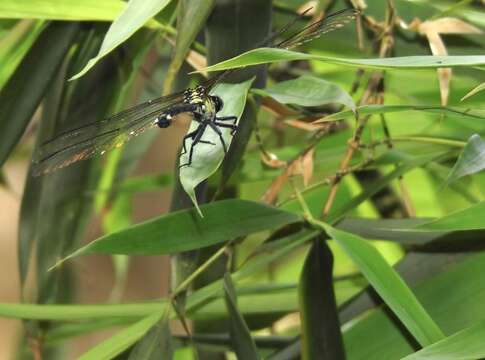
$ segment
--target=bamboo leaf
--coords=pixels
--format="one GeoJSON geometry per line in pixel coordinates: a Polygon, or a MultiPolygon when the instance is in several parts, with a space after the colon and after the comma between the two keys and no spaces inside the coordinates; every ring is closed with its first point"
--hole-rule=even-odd
{"type": "Polygon", "coordinates": [[[480,172],[485,168],[485,143],[478,134],[475,134],[470,137],[458,159],[445,182],[443,186],[447,186],[462,177],[480,172]]]}
{"type": "MultiPolygon", "coordinates": [[[[427,105],[365,105],[357,107],[357,109],[360,115],[382,114],[409,111],[418,111],[435,114],[443,114],[454,118],[466,120],[482,121],[485,120],[485,111],[478,109],[474,109],[472,110],[464,108],[427,105]]],[[[344,110],[327,116],[314,122],[314,123],[318,123],[328,122],[355,117],[354,116],[353,112],[348,110],[344,110]]]]}
{"type": "Polygon", "coordinates": [[[441,231],[446,232],[446,231],[473,230],[485,229],[485,224],[483,220],[485,215],[485,202],[481,202],[471,206],[463,210],[458,211],[440,218],[417,226],[416,229],[421,230],[441,231]]]}
{"type": "Polygon", "coordinates": [[[160,12],[171,0],[130,0],[121,14],[114,20],[105,36],[99,52],[94,58],[90,59],[84,68],[70,79],[71,80],[78,79],[88,71],[102,58],[108,54],[129,38],[149,20],[160,12]]]}
{"type": "Polygon", "coordinates": [[[139,339],[156,323],[162,318],[162,312],[160,311],[152,314],[139,321],[123,330],[120,331],[111,337],[92,348],[78,358],[81,360],[108,360],[112,359],[117,355],[127,349],[139,339]]]}
{"type": "Polygon", "coordinates": [[[305,260],[300,279],[299,288],[300,314],[302,323],[301,328],[301,339],[302,359],[345,359],[345,357],[333,286],[333,256],[324,238],[320,236],[314,239],[313,244],[305,260]]]}
{"type": "Polygon", "coordinates": [[[485,344],[483,340],[485,337],[485,322],[482,321],[474,325],[458,332],[413,354],[406,356],[401,360],[449,360],[480,359],[485,357],[485,344]]]}
{"type": "Polygon", "coordinates": [[[271,48],[258,48],[260,49],[251,50],[240,55],[205,68],[196,72],[201,72],[205,71],[209,72],[262,64],[283,61],[306,60],[315,60],[343,66],[358,67],[372,69],[393,69],[398,70],[427,69],[449,67],[485,66],[485,56],[481,55],[453,56],[414,56],[368,59],[361,59],[341,58],[310,54],[303,53],[281,49],[271,48]]]}
{"type": "Polygon", "coordinates": [[[51,81],[58,70],[79,28],[77,24],[63,23],[51,23],[39,36],[37,40],[25,56],[14,73],[0,92],[0,106],[2,110],[0,114],[0,167],[5,162],[13,148],[18,142],[51,81]]]}
{"type": "Polygon", "coordinates": [[[350,108],[355,112],[355,104],[350,95],[337,85],[322,79],[310,76],[302,76],[296,79],[280,82],[272,86],[265,89],[254,89],[253,92],[259,95],[271,97],[277,101],[284,104],[291,104],[305,106],[318,106],[333,103],[341,104],[350,108]]]}
{"type": "Polygon", "coordinates": [[[202,28],[213,7],[215,2],[214,0],[196,1],[181,0],[178,4],[177,37],[176,38],[175,47],[172,55],[172,59],[170,63],[164,83],[164,93],[170,93],[171,91],[173,82],[185,59],[191,45],[202,28]]]}
{"type": "Polygon", "coordinates": [[[276,228],[283,225],[299,221],[301,218],[297,215],[268,206],[254,202],[242,200],[225,200],[201,206],[205,214],[203,219],[198,216],[193,209],[187,209],[168,214],[133,226],[125,230],[106,235],[77,250],[64,260],[78,256],[96,253],[113,254],[148,255],[172,253],[196,249],[230,240],[237,237],[264,230],[276,228]]]}
{"type": "Polygon", "coordinates": [[[485,90],[485,82],[478,85],[466,94],[461,100],[462,101],[463,101],[471,97],[484,90],[485,90]]]}
{"type": "Polygon", "coordinates": [[[244,319],[238,309],[235,290],[229,273],[224,274],[224,290],[226,307],[229,314],[230,332],[231,340],[235,352],[239,360],[245,360],[260,359],[257,349],[248,327],[247,326],[244,319]]]}
{"type": "Polygon", "coordinates": [[[125,6],[124,2],[120,0],[108,0],[104,1],[90,0],[77,1],[75,2],[68,0],[31,0],[27,1],[5,0],[0,1],[0,18],[11,19],[33,19],[85,21],[110,21],[116,18],[125,6]]]}
{"type": "Polygon", "coordinates": [[[170,327],[169,307],[166,309],[161,320],[151,328],[149,332],[139,341],[130,353],[128,360],[151,360],[166,359],[168,360],[173,358],[173,350],[172,337],[170,327]]]}
{"type": "Polygon", "coordinates": [[[426,346],[436,342],[444,338],[444,334],[415,297],[413,293],[407,286],[402,279],[396,272],[385,260],[375,248],[365,240],[353,234],[338,230],[327,225],[324,226],[327,232],[345,251],[353,260],[377,292],[415,338],[422,346],[426,346]]]}

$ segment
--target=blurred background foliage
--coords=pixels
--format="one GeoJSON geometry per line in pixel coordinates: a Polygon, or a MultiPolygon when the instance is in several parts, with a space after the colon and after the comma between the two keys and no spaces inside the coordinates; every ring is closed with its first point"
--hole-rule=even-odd
{"type": "MultiPolygon", "coordinates": [[[[308,2],[299,0],[170,0],[78,0],[1,0],[0,5],[0,149],[2,195],[14,197],[19,211],[17,237],[11,234],[3,240],[16,242],[20,295],[13,303],[0,298],[0,317],[22,319],[17,339],[4,358],[35,359],[261,359],[475,359],[485,357],[485,284],[484,269],[485,213],[485,162],[484,55],[485,3],[480,0],[325,0],[308,2]],[[170,129],[146,132],[119,149],[41,177],[32,177],[29,160],[40,144],[61,131],[104,118],[137,103],[198,84],[208,75],[204,68],[258,47],[267,36],[310,6],[312,10],[296,23],[298,28],[335,10],[352,7],[361,11],[355,22],[299,47],[301,61],[283,61],[289,53],[278,52],[273,64],[245,67],[226,80],[235,84],[255,77],[237,133],[220,170],[195,189],[205,218],[199,218],[178,180],[177,153],[190,119],[182,115],[170,129]],[[374,67],[361,62],[350,66],[340,63],[365,58],[377,59],[374,67]],[[430,64],[430,55],[442,56],[449,69],[430,64]],[[104,254],[97,262],[77,255],[104,254]],[[96,287],[104,289],[95,296],[88,295],[96,287]],[[385,67],[379,58],[394,58],[385,67]],[[52,265],[69,256],[68,260],[51,270],[52,265]]],[[[233,68],[268,62],[263,52],[234,60],[233,68]]],[[[1,211],[11,213],[10,202],[4,202],[1,211]]],[[[15,217],[4,226],[17,226],[15,217]]]]}

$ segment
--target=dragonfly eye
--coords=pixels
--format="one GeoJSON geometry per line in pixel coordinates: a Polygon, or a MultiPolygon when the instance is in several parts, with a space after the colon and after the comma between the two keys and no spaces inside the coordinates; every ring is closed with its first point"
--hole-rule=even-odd
{"type": "Polygon", "coordinates": [[[212,101],[213,101],[215,106],[216,112],[218,112],[223,108],[224,104],[222,99],[218,96],[211,96],[212,101]]]}

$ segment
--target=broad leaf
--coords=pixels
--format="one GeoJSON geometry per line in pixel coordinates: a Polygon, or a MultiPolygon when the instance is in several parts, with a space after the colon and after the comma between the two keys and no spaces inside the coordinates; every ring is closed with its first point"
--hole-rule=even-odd
{"type": "Polygon", "coordinates": [[[231,341],[235,352],[239,360],[255,360],[260,359],[257,349],[248,327],[246,324],[244,319],[238,309],[235,289],[230,274],[226,273],[224,277],[224,281],[223,285],[227,310],[229,315],[230,331],[231,341]]]}
{"type": "Polygon", "coordinates": [[[80,72],[73,76],[70,80],[76,79],[82,76],[88,71],[102,58],[108,54],[134,34],[139,29],[149,20],[160,12],[171,0],[130,0],[123,11],[116,20],[114,20],[105,36],[99,52],[96,57],[92,58],[80,72]]]}
{"type": "Polygon", "coordinates": [[[485,216],[485,202],[481,202],[463,210],[455,212],[441,218],[417,226],[416,229],[422,230],[441,231],[445,232],[449,231],[470,230],[474,230],[485,229],[485,223],[483,220],[485,216]]]}
{"type": "Polygon", "coordinates": [[[485,344],[483,340],[485,337],[485,321],[482,321],[477,324],[456,333],[444,339],[402,359],[403,360],[447,360],[480,359],[485,357],[485,344]]]}
{"type": "MultiPolygon", "coordinates": [[[[225,156],[223,140],[227,150],[229,149],[233,138],[232,129],[220,127],[221,137],[211,128],[207,126],[201,139],[211,143],[199,143],[192,148],[193,138],[184,138],[184,144],[186,151],[181,153],[179,162],[182,166],[180,170],[180,181],[184,189],[191,199],[202,217],[203,215],[198,206],[195,191],[196,186],[211,176],[219,167],[225,156]],[[184,164],[189,164],[189,158],[193,149],[193,155],[192,160],[189,166],[183,166],[184,164]]],[[[220,84],[216,86],[212,93],[216,94],[222,98],[224,105],[221,111],[217,113],[217,117],[232,116],[238,117],[236,121],[227,121],[228,124],[238,124],[246,103],[246,97],[253,80],[251,79],[239,84],[220,84]]],[[[201,124],[194,120],[188,130],[188,134],[193,133],[201,124]]]]}
{"type": "Polygon", "coordinates": [[[111,337],[92,348],[78,358],[81,360],[108,360],[112,359],[117,355],[127,349],[139,339],[156,323],[162,318],[162,308],[161,310],[150,315],[130,326],[120,331],[111,337]]]}
{"type": "Polygon", "coordinates": [[[458,67],[481,66],[485,65],[485,56],[481,55],[453,56],[415,56],[384,58],[366,59],[361,59],[341,58],[302,53],[282,49],[270,48],[261,48],[252,50],[201,70],[210,72],[242,67],[246,66],[283,61],[306,60],[315,60],[344,66],[357,67],[372,69],[395,69],[399,70],[410,69],[420,69],[450,67],[458,67]]]}
{"type": "Polygon", "coordinates": [[[299,221],[301,218],[297,215],[269,206],[254,202],[242,200],[225,200],[201,206],[206,216],[201,219],[193,209],[188,209],[175,212],[135,225],[127,229],[104,236],[79,249],[64,260],[77,256],[97,253],[112,254],[145,255],[165,254],[198,249],[264,230],[274,229],[280,226],[299,221]]]}
{"type": "Polygon", "coordinates": [[[299,285],[299,296],[301,321],[302,359],[345,359],[344,351],[333,286],[333,256],[323,236],[320,236],[314,239],[313,244],[304,263],[299,285]]]}
{"type": "Polygon", "coordinates": [[[296,79],[284,81],[264,89],[255,89],[251,92],[264,96],[269,96],[273,98],[277,101],[284,104],[291,104],[305,106],[319,106],[334,103],[341,104],[350,108],[355,111],[355,105],[353,100],[350,95],[339,86],[335,84],[322,79],[310,76],[303,76],[296,79]]]}
{"type": "Polygon", "coordinates": [[[416,298],[412,292],[397,273],[385,260],[375,247],[370,244],[364,239],[352,234],[325,225],[326,232],[340,245],[356,264],[377,292],[415,338],[423,347],[431,344],[444,338],[444,334],[416,298]]]}
{"type": "Polygon", "coordinates": [[[13,74],[0,92],[0,106],[2,110],[0,114],[0,167],[4,163],[15,145],[16,145],[32,117],[52,79],[58,70],[79,28],[76,24],[66,23],[51,23],[39,36],[37,40],[25,56],[13,74]]]}
{"type": "Polygon", "coordinates": [[[476,173],[477,173],[485,169],[485,143],[478,134],[474,134],[469,139],[458,159],[445,182],[444,186],[447,186],[462,177],[476,173]]]}

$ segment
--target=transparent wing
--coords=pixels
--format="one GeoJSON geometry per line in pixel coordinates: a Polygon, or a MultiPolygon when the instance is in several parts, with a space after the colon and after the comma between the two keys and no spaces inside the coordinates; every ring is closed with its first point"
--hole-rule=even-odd
{"type": "Polygon", "coordinates": [[[78,161],[83,160],[121,146],[135,136],[149,128],[158,126],[154,122],[157,117],[168,109],[183,101],[183,92],[181,92],[142,103],[103,120],[86,124],[76,128],[68,130],[59,134],[54,138],[43,143],[39,148],[34,156],[33,172],[35,176],[47,173],[66,166],[78,161]]]}
{"type": "MultiPolygon", "coordinates": [[[[304,18],[311,8],[308,8],[281,28],[262,41],[257,47],[268,46],[268,47],[290,49],[319,37],[324,34],[342,27],[349,22],[355,19],[359,12],[358,10],[352,9],[344,9],[331,14],[322,19],[311,24],[298,31],[297,33],[278,43],[273,43],[277,38],[285,33],[294,26],[297,21],[304,18]]],[[[228,69],[216,75],[205,81],[202,85],[208,92],[218,83],[231,74],[239,70],[240,69],[228,69]]]]}
{"type": "Polygon", "coordinates": [[[360,11],[353,9],[344,9],[329,15],[322,19],[307,26],[292,36],[274,46],[280,48],[289,49],[315,39],[326,33],[340,28],[356,18],[360,11]]]}

